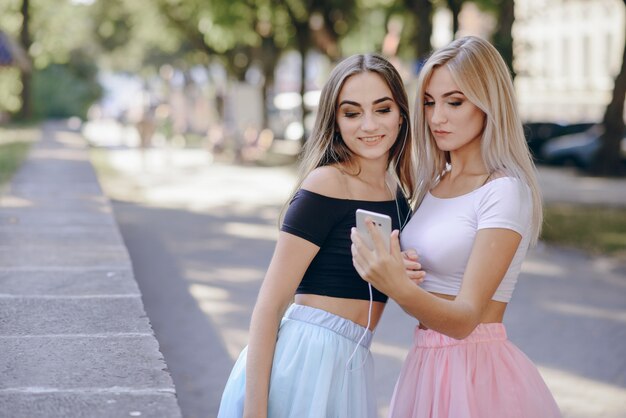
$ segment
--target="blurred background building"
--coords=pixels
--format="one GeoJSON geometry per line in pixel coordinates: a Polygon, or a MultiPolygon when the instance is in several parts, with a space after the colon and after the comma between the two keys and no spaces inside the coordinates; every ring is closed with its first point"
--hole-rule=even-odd
{"type": "Polygon", "coordinates": [[[616,75],[619,71],[622,61],[625,22],[624,3],[619,0],[516,0],[515,5],[515,22],[513,31],[514,51],[514,67],[517,73],[515,83],[523,119],[527,121],[551,121],[565,123],[600,121],[610,100],[616,75]]]}

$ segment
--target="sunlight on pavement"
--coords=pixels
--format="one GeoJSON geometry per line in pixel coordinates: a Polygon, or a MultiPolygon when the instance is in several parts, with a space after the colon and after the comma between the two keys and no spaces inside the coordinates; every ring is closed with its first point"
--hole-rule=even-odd
{"type": "Polygon", "coordinates": [[[265,239],[274,242],[278,236],[278,230],[276,226],[270,225],[262,225],[247,223],[229,222],[224,224],[224,232],[239,238],[254,239],[265,239]]]}
{"type": "MultiPolygon", "coordinates": [[[[170,149],[148,149],[143,156],[141,151],[136,149],[106,150],[106,158],[111,168],[119,174],[121,181],[116,182],[120,193],[124,193],[124,178],[132,177],[131,181],[140,187],[142,202],[160,207],[183,208],[199,212],[209,210],[216,207],[229,205],[246,210],[265,205],[282,205],[287,199],[295,181],[295,175],[291,168],[268,168],[252,166],[234,166],[225,164],[213,163],[210,153],[199,149],[170,149]]],[[[132,191],[128,197],[123,195],[119,197],[137,200],[132,191]]],[[[272,219],[277,216],[273,211],[272,219]]]]}
{"type": "Polygon", "coordinates": [[[561,277],[566,273],[566,269],[556,264],[538,260],[534,259],[531,259],[532,254],[529,254],[529,256],[522,265],[522,272],[539,276],[561,277]]]}
{"type": "Polygon", "coordinates": [[[244,347],[248,344],[248,340],[249,336],[248,329],[236,329],[231,327],[231,328],[224,330],[222,334],[223,334],[225,341],[225,346],[232,360],[235,361],[238,357],[244,347]]]}
{"type": "Polygon", "coordinates": [[[393,358],[403,363],[407,355],[407,349],[396,345],[386,344],[382,342],[374,340],[371,347],[371,350],[373,353],[393,358]]]}
{"type": "Polygon", "coordinates": [[[191,293],[196,299],[204,301],[211,300],[221,301],[229,299],[228,291],[222,288],[205,285],[197,284],[192,284],[189,288],[191,293]]]}
{"type": "Polygon", "coordinates": [[[109,151],[114,168],[122,171],[139,173],[143,172],[150,173],[158,173],[168,168],[183,169],[197,167],[212,163],[212,156],[208,153],[201,150],[169,148],[162,148],[160,149],[150,149],[143,151],[135,149],[119,150],[109,151]]]}
{"type": "Polygon", "coordinates": [[[2,207],[9,208],[17,208],[32,207],[33,203],[31,200],[25,199],[7,194],[2,194],[0,198],[2,201],[2,207]]]}
{"type": "Polygon", "coordinates": [[[141,142],[136,128],[124,126],[112,119],[99,119],[101,120],[87,122],[83,126],[82,133],[91,144],[97,146],[137,146],[141,142]]]}
{"type": "Polygon", "coordinates": [[[560,408],[563,415],[569,418],[587,418],[591,417],[602,418],[623,418],[626,410],[626,389],[579,376],[559,370],[546,367],[539,367],[541,373],[554,396],[560,408]]]}
{"type": "Polygon", "coordinates": [[[626,310],[616,310],[604,309],[576,304],[561,303],[552,301],[548,303],[544,303],[542,308],[548,311],[553,311],[564,314],[584,317],[587,318],[601,319],[626,323],[626,310]]]}
{"type": "MultiPolygon", "coordinates": [[[[277,220],[280,208],[288,198],[295,181],[295,174],[293,168],[245,166],[236,166],[214,162],[210,154],[200,149],[150,149],[143,153],[137,149],[105,149],[102,153],[112,175],[106,175],[107,193],[114,198],[125,201],[135,201],[145,206],[186,210],[225,219],[219,225],[221,237],[201,242],[201,251],[224,250],[224,235],[239,239],[275,241],[278,234],[277,220]],[[232,216],[254,217],[254,221],[249,223],[242,219],[232,220],[232,216]]],[[[188,266],[185,270],[185,276],[189,281],[189,292],[205,315],[216,325],[223,345],[231,358],[235,360],[248,340],[248,323],[251,307],[224,287],[217,284],[227,280],[228,284],[249,283],[256,286],[265,273],[265,261],[262,268],[244,267],[217,262],[209,268],[188,266]],[[240,327],[232,325],[238,316],[246,319],[240,327]]],[[[197,242],[179,242],[176,251],[196,252],[197,242]]]]}
{"type": "Polygon", "coordinates": [[[79,161],[84,161],[89,160],[89,156],[85,152],[83,149],[74,150],[68,149],[58,149],[40,148],[36,148],[31,151],[31,159],[41,159],[45,160],[54,159],[58,160],[79,161]]]}
{"type": "Polygon", "coordinates": [[[210,271],[190,269],[185,269],[185,277],[193,281],[205,282],[209,283],[214,280],[228,278],[229,283],[239,283],[258,282],[263,276],[266,270],[262,269],[258,269],[241,267],[217,267],[210,271]]]}
{"type": "Polygon", "coordinates": [[[219,329],[225,346],[231,358],[235,360],[247,342],[248,338],[248,331],[247,326],[243,329],[238,329],[231,326],[225,326],[225,315],[234,312],[241,311],[243,308],[239,305],[229,301],[229,293],[225,289],[212,286],[197,284],[193,284],[189,286],[189,293],[196,299],[201,310],[210,317],[215,322],[219,329]]]}
{"type": "Polygon", "coordinates": [[[85,142],[83,138],[77,134],[73,132],[69,132],[57,131],[54,137],[55,142],[58,142],[76,148],[84,149],[86,147],[85,142]]]}

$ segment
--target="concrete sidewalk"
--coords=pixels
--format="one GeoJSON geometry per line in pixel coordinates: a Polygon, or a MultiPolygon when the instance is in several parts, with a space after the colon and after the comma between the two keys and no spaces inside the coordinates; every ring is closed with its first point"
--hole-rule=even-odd
{"type": "Polygon", "coordinates": [[[585,176],[573,168],[538,166],[539,180],[545,204],[564,203],[621,207],[626,207],[626,179],[620,178],[602,178],[585,176]]]}
{"type": "Polygon", "coordinates": [[[12,180],[7,191],[0,198],[0,368],[0,417],[119,417],[130,416],[181,417],[173,384],[144,308],[132,270],[131,262],[112,214],[109,201],[103,194],[90,162],[85,142],[78,133],[69,131],[60,123],[44,124],[42,139],[33,146],[27,160],[12,180]]]}

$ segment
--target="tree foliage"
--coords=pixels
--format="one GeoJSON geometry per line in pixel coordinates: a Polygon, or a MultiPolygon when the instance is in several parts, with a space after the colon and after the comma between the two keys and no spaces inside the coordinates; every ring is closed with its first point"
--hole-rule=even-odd
{"type": "MultiPolygon", "coordinates": [[[[436,7],[449,7],[453,17],[453,31],[458,29],[458,14],[466,0],[213,0],[97,0],[89,2],[46,0],[5,0],[0,3],[0,28],[26,45],[32,62],[35,79],[33,97],[46,97],[49,103],[58,103],[58,111],[39,104],[35,110],[38,115],[75,113],[84,114],[84,110],[99,94],[95,79],[95,67],[149,76],[157,73],[165,63],[186,72],[199,63],[206,68],[218,60],[233,78],[243,80],[251,67],[259,68],[263,75],[264,95],[268,94],[279,58],[287,50],[297,50],[303,58],[312,50],[317,50],[334,61],[352,53],[376,51],[382,53],[386,37],[399,27],[400,31],[391,52],[407,61],[423,58],[431,51],[432,17],[436,7]],[[49,99],[65,90],[52,88],[55,84],[78,93],[71,106],[63,100],[49,99]],[[24,5],[28,5],[28,22],[24,18],[24,5]]],[[[626,69],[624,65],[616,79],[613,97],[604,117],[606,132],[603,142],[602,161],[612,161],[611,157],[619,154],[619,133],[623,128],[623,104],[626,91],[626,69]]],[[[512,70],[512,46],[513,0],[473,0],[482,10],[494,14],[498,23],[492,40],[512,70]]],[[[20,90],[30,98],[28,79],[15,68],[0,69],[0,111],[15,111],[24,105],[16,95],[20,90]]],[[[301,94],[308,88],[302,84],[301,94]]],[[[301,77],[306,80],[303,67],[301,77]]]]}
{"type": "MultiPolygon", "coordinates": [[[[87,5],[72,4],[68,1],[59,2],[52,0],[8,0],[0,4],[0,26],[15,38],[19,38],[33,65],[33,74],[40,74],[50,67],[69,68],[75,65],[72,58],[80,54],[91,57],[86,61],[93,66],[95,61],[91,41],[91,28],[87,5]]],[[[41,96],[39,89],[44,87],[36,83],[31,86],[31,74],[23,70],[19,87],[21,98],[17,98],[10,93],[6,95],[0,94],[0,110],[15,111],[15,101],[19,102],[18,109],[22,118],[30,118],[34,109],[30,104],[31,99],[41,96]]],[[[92,101],[98,98],[98,86],[95,77],[95,66],[88,76],[84,69],[74,68],[68,73],[74,73],[80,82],[90,84],[84,88],[96,94],[89,94],[92,101]]],[[[14,77],[14,72],[0,71],[0,84],[5,83],[2,79],[14,77]]],[[[55,97],[45,96],[39,100],[53,101],[55,97]]],[[[50,83],[57,83],[61,80],[53,78],[50,83]]],[[[72,88],[83,88],[77,84],[72,84],[72,88]]],[[[59,90],[58,94],[68,94],[59,90]]],[[[45,113],[40,116],[51,116],[45,113]]]]}

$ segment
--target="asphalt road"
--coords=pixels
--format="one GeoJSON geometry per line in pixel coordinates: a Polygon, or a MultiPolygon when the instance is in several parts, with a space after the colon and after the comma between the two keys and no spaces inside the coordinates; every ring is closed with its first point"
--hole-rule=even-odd
{"type": "MultiPolygon", "coordinates": [[[[146,309],[174,381],[183,415],[188,418],[215,417],[223,387],[235,358],[246,343],[250,314],[278,232],[276,219],[293,183],[293,170],[288,168],[240,167],[211,162],[205,154],[179,152],[167,155],[155,152],[140,157],[136,150],[108,151],[108,161],[113,171],[101,180],[107,193],[113,200],[115,215],[130,253],[146,309]]],[[[605,258],[592,258],[578,252],[539,245],[527,259],[513,300],[509,306],[505,320],[510,338],[536,363],[555,396],[564,416],[570,418],[596,417],[615,418],[626,416],[626,294],[626,269],[605,258]]],[[[377,330],[373,347],[375,358],[380,417],[384,417],[395,380],[410,342],[415,321],[390,302],[377,330]]]]}

